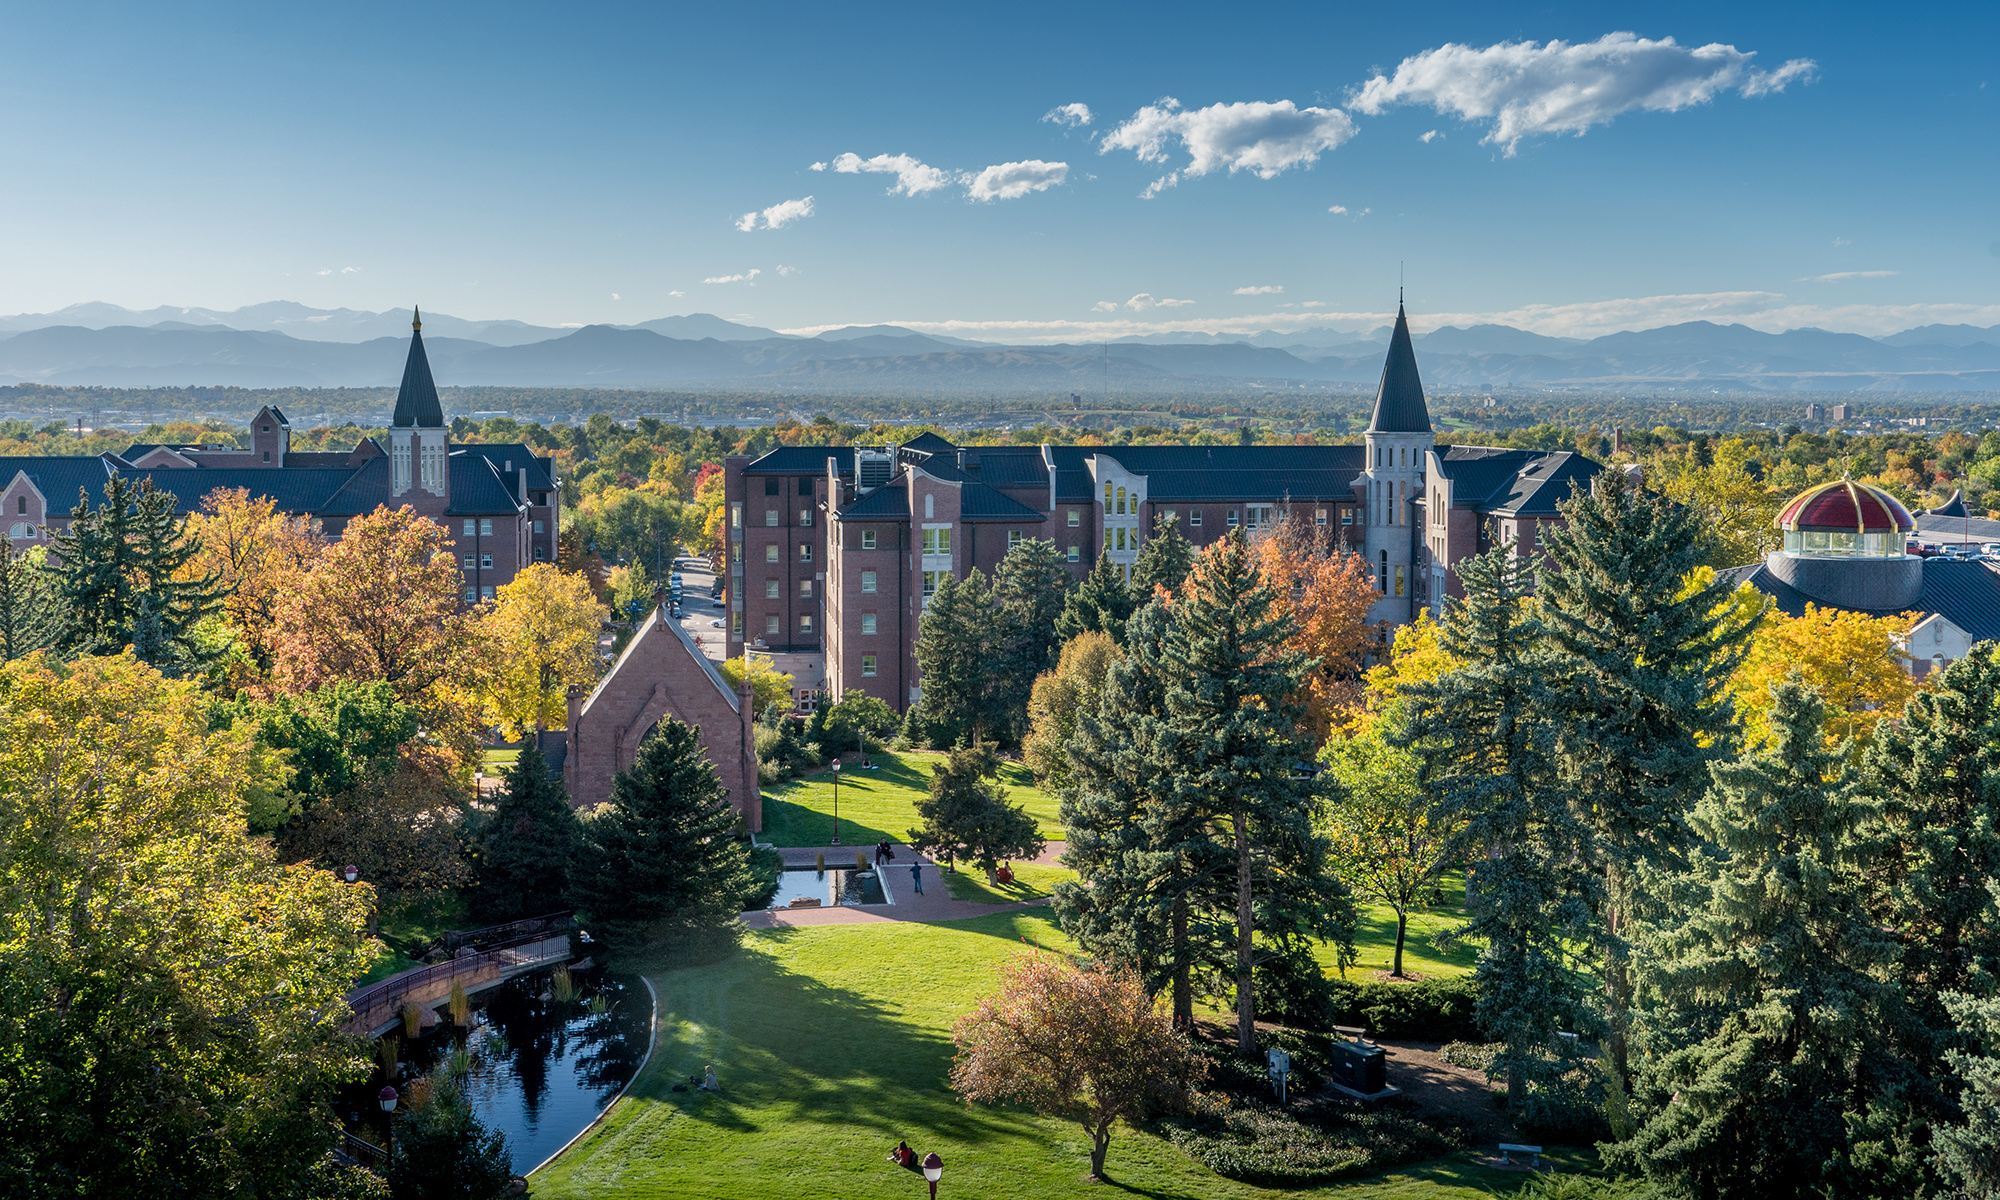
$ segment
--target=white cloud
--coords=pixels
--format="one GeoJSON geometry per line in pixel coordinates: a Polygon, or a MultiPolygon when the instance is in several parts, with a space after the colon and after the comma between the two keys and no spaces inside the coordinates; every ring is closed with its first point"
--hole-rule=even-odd
{"type": "MultiPolygon", "coordinates": [[[[907,154],[879,155],[865,160],[851,152],[841,154],[831,161],[831,169],[838,173],[880,173],[897,175],[897,181],[889,190],[890,194],[918,195],[949,186],[953,181],[949,173],[941,169],[927,165],[907,154]]],[[[818,164],[812,169],[821,169],[818,164]]]]}
{"type": "Polygon", "coordinates": [[[1283,285],[1259,285],[1239,287],[1235,289],[1232,294],[1240,296],[1280,294],[1284,291],[1283,285]]]}
{"type": "Polygon", "coordinates": [[[611,293],[611,298],[615,301],[621,300],[622,298],[620,294],[616,293],[611,293]]]}
{"type": "Polygon", "coordinates": [[[1891,270],[1872,270],[1868,271],[1846,271],[1801,278],[1797,282],[1831,283],[1854,279],[1871,279],[1895,276],[1898,272],[1891,270]]]}
{"type": "MultiPolygon", "coordinates": [[[[1132,150],[1142,162],[1167,162],[1169,142],[1178,141],[1191,160],[1178,173],[1196,177],[1224,167],[1232,173],[1246,169],[1267,180],[1293,167],[1312,165],[1323,152],[1336,148],[1356,133],[1352,120],[1340,109],[1296,106],[1292,101],[1218,103],[1198,110],[1184,110],[1176,99],[1169,98],[1138,110],[1133,117],[1103,136],[1099,153],[1120,149],[1132,150]]],[[[1150,195],[1178,180],[1171,176],[1147,190],[1150,195]]]]}
{"type": "Polygon", "coordinates": [[[746,273],[718,276],[705,278],[702,282],[706,284],[724,284],[753,281],[756,277],[762,273],[761,269],[751,269],[746,273]]]}
{"type": "Polygon", "coordinates": [[[1332,205],[1327,210],[1330,214],[1341,215],[1346,215],[1349,211],[1344,205],[1332,205]]]}
{"type": "Polygon", "coordinates": [[[1325,308],[1327,302],[1319,301],[1310,301],[1300,304],[1300,308],[1311,309],[1325,308]]]}
{"type": "Polygon", "coordinates": [[[776,267],[776,273],[782,277],[789,277],[799,273],[799,268],[781,264],[776,267]]]}
{"type": "Polygon", "coordinates": [[[963,179],[970,199],[981,201],[1015,198],[1057,186],[1065,180],[1068,168],[1066,163],[1033,159],[993,165],[963,179]]]}
{"type": "Polygon", "coordinates": [[[1118,307],[1117,301],[1101,301],[1092,304],[1092,311],[1101,312],[1115,312],[1118,307]]]}
{"type": "Polygon", "coordinates": [[[1851,239],[1837,237],[1833,239],[1832,244],[1837,247],[1847,246],[1852,244],[1851,239]]]}
{"type": "Polygon", "coordinates": [[[1748,98],[1781,91],[1793,81],[1810,81],[1817,64],[1807,59],[1792,59],[1770,72],[1750,65],[1756,54],[1718,43],[1685,48],[1670,38],[1646,39],[1629,32],[1614,32],[1588,43],[1502,43],[1482,48],[1453,43],[1404,59],[1392,76],[1377,75],[1358,88],[1350,102],[1356,111],[1374,116],[1398,104],[1418,104],[1471,121],[1493,122],[1483,142],[1502,146],[1511,157],[1522,138],[1542,134],[1577,134],[1634,110],[1671,112],[1704,103],[1731,89],[1748,98]]]}
{"type": "Polygon", "coordinates": [[[332,269],[322,269],[314,273],[319,276],[329,276],[333,274],[332,269]]]}
{"type": "Polygon", "coordinates": [[[827,162],[822,161],[811,163],[809,169],[813,171],[825,171],[828,166],[827,162]]]}
{"type": "Polygon", "coordinates": [[[341,269],[340,273],[344,275],[348,274],[359,273],[361,269],[357,267],[349,266],[341,269]]]}
{"type": "Polygon", "coordinates": [[[1444,135],[1438,130],[1434,129],[1428,131],[1420,136],[1418,140],[1423,143],[1427,144],[1434,140],[1442,137],[1444,135]]]}
{"type": "Polygon", "coordinates": [[[1044,122],[1051,122],[1073,128],[1092,124],[1094,117],[1088,106],[1082,103],[1071,103],[1052,109],[1040,119],[1044,122]]]}
{"type": "Polygon", "coordinates": [[[681,290],[672,290],[667,294],[671,297],[682,297],[686,295],[685,291],[681,290]]]}
{"type": "Polygon", "coordinates": [[[733,224],[740,231],[748,232],[761,227],[767,229],[777,229],[795,221],[814,215],[814,197],[810,196],[784,201],[757,212],[746,213],[733,224]]]}
{"type": "Polygon", "coordinates": [[[1219,103],[1199,110],[1182,110],[1178,102],[1170,98],[1140,110],[1102,139],[1100,153],[1130,148],[1141,161],[1168,162],[1168,143],[1177,140],[1190,157],[1187,165],[1151,183],[1141,195],[1147,199],[1178,183],[1182,174],[1200,176],[1225,167],[1232,173],[1246,169],[1267,180],[1293,167],[1312,165],[1322,153],[1347,141],[1356,133],[1352,121],[1341,110],[1311,107],[1300,109],[1290,101],[1219,103]]]}
{"type": "Polygon", "coordinates": [[[1158,307],[1166,308],[1191,306],[1196,302],[1187,299],[1157,298],[1148,293],[1140,293],[1133,296],[1124,303],[1124,307],[1136,311],[1142,311],[1158,307]]]}

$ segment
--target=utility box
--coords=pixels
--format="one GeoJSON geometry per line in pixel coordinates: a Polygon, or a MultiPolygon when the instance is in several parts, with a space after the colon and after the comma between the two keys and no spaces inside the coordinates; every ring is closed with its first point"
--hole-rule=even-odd
{"type": "Polygon", "coordinates": [[[1385,1052],[1381,1047],[1357,1042],[1334,1042],[1331,1047],[1332,1080],[1343,1087],[1366,1096],[1372,1096],[1384,1090],[1386,1085],[1386,1069],[1385,1052]]]}

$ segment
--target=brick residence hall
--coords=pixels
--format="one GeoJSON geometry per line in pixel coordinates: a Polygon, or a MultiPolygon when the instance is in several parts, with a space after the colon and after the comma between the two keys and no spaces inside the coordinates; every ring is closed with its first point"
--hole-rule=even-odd
{"type": "Polygon", "coordinates": [[[1370,618],[1393,627],[1461,592],[1452,564],[1489,548],[1492,535],[1534,548],[1542,523],[1559,519],[1555,505],[1604,468],[1575,452],[1436,445],[1405,316],[1399,309],[1372,417],[1362,446],[956,446],[930,432],[900,446],[780,447],[760,457],[726,459],[728,654],[768,653],[804,692],[864,690],[901,711],[921,696],[914,647],[923,601],[943,578],[993,571],[1012,545],[1024,539],[1051,539],[1077,580],[1103,555],[1127,576],[1157,517],[1171,516],[1198,547],[1240,528],[1253,536],[1298,510],[1368,561],[1382,595],[1370,618]]]}
{"type": "Polygon", "coordinates": [[[555,560],[561,489],[551,461],[521,444],[452,445],[422,341],[419,316],[413,320],[413,335],[385,447],[368,437],[348,452],[291,451],[291,429],[281,410],[266,406],[252,420],[248,450],[215,446],[135,444],[121,454],[69,457],[0,457],[0,500],[12,545],[18,552],[43,543],[52,529],[67,529],[80,492],[94,507],[103,504],[105,483],[113,476],[149,481],[175,498],[177,512],[193,512],[215,488],[245,488],[254,496],[268,496],[285,512],[317,518],[326,536],[339,537],[348,520],[381,507],[407,507],[445,527],[461,567],[466,603],[489,597],[528,563],[555,560]]]}

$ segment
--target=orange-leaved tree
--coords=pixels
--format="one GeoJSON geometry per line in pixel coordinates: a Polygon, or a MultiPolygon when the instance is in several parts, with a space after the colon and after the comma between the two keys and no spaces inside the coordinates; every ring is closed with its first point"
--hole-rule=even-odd
{"type": "Polygon", "coordinates": [[[952,1035],[958,1051],[951,1073],[951,1086],[972,1102],[1019,1103],[1043,1115],[1076,1121],[1091,1138],[1091,1177],[1101,1178],[1112,1126],[1121,1118],[1135,1122],[1182,1107],[1204,1071],[1189,1042],[1172,1028],[1172,1021],[1130,968],[1078,967],[1051,953],[1020,955],[1001,967],[1002,989],[956,1025],[952,1035]]]}
{"type": "Polygon", "coordinates": [[[1303,702],[1306,729],[1315,741],[1323,739],[1342,714],[1358,706],[1361,697],[1360,680],[1364,658],[1377,646],[1378,634],[1367,618],[1369,608],[1380,596],[1363,558],[1336,544],[1329,528],[1313,525],[1305,510],[1293,510],[1268,535],[1255,542],[1256,568],[1271,584],[1279,600],[1280,615],[1288,615],[1296,629],[1286,647],[1317,661],[1306,674],[1303,702]]]}
{"type": "Polygon", "coordinates": [[[1824,736],[1830,744],[1851,738],[1857,747],[1868,743],[1881,719],[1897,717],[1917,686],[1903,664],[1901,638],[1911,626],[1913,614],[1880,617],[1808,604],[1801,616],[1794,618],[1774,608],[1766,612],[1751,638],[1749,653],[1728,683],[1748,745],[1754,748],[1770,742],[1771,688],[1796,671],[1825,704],[1824,736]]]}
{"type": "Polygon", "coordinates": [[[201,547],[183,568],[184,576],[195,579],[215,575],[232,588],[222,607],[228,621],[236,629],[260,671],[272,670],[276,616],[282,598],[294,591],[325,545],[315,519],[283,512],[269,496],[252,496],[247,488],[217,488],[204,497],[199,510],[189,515],[188,528],[201,547]]]}
{"type": "Polygon", "coordinates": [[[339,541],[329,546],[277,609],[275,683],[284,693],[299,694],[336,680],[387,681],[398,700],[415,708],[428,735],[466,762],[475,751],[478,731],[477,695],[489,658],[478,620],[462,606],[462,582],[445,529],[407,508],[381,508],[350,521],[339,541]]]}

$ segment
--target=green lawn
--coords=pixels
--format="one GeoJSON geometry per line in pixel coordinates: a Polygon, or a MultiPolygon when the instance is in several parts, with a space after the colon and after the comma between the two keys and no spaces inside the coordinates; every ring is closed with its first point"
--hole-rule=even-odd
{"type": "MultiPolygon", "coordinates": [[[[1089,1146],[1079,1128],[1009,1109],[967,1105],[947,1089],[951,1026],[995,985],[995,965],[1026,946],[1063,947],[1063,937],[1043,913],[1029,909],[960,922],[816,927],[755,932],[743,951],[721,964],[655,976],[660,1002],[658,1038],[650,1065],[604,1123],[532,1181],[539,1197],[710,1197],[714,1198],[923,1196],[921,1180],[883,1161],[898,1138],[943,1158],[945,1196],[1069,1197],[1085,1190],[1089,1146]],[[669,1088],[712,1064],[723,1087],[718,1095],[669,1088]]],[[[1467,1152],[1352,1185],[1286,1192],[1261,1189],[1219,1178],[1159,1138],[1121,1127],[1109,1151],[1107,1196],[1122,1192],[1165,1200],[1297,1196],[1387,1200],[1473,1197],[1511,1192],[1524,1176],[1485,1169],[1467,1152]]]]}
{"type": "MultiPolygon", "coordinates": [[[[1433,942],[1435,935],[1463,920],[1464,883],[1462,874],[1452,873],[1443,880],[1444,904],[1411,912],[1405,939],[1404,972],[1430,978],[1457,976],[1471,973],[1477,957],[1477,947],[1462,945],[1448,954],[1441,952],[1433,942]]],[[[1395,939],[1395,911],[1383,904],[1358,904],[1355,947],[1360,960],[1348,970],[1350,979],[1373,979],[1373,973],[1391,969],[1395,939]]],[[[1334,969],[1334,955],[1330,948],[1322,948],[1318,958],[1329,971],[1334,969]]]]}
{"type": "MultiPolygon", "coordinates": [[[[916,802],[928,792],[932,764],[944,755],[927,752],[886,752],[870,755],[877,769],[863,770],[849,762],[842,768],[839,793],[842,844],[871,845],[882,840],[905,841],[916,822],[916,802]]],[[[764,792],[762,839],[780,847],[826,846],[833,833],[834,788],[832,771],[822,771],[810,776],[771,787],[764,792]]],[[[1002,763],[999,776],[1010,802],[1022,806],[1038,820],[1043,838],[1061,839],[1057,797],[1035,787],[1030,772],[1018,764],[1002,763]]]]}
{"type": "Polygon", "coordinates": [[[514,765],[520,754],[520,749],[505,749],[485,748],[482,753],[482,766],[496,773],[514,765]]]}
{"type": "Polygon", "coordinates": [[[457,893],[426,893],[414,899],[392,899],[384,905],[378,920],[378,937],[386,950],[354,986],[362,986],[423,964],[407,956],[406,951],[421,943],[428,943],[450,929],[467,928],[464,901],[457,893]]]}
{"type": "Polygon", "coordinates": [[[1076,877],[1074,872],[1057,866],[1028,863],[1012,865],[1015,879],[1012,883],[987,884],[984,872],[975,867],[961,869],[955,874],[944,875],[952,899],[984,903],[1003,903],[1033,899],[1050,895],[1058,882],[1076,877]]]}

